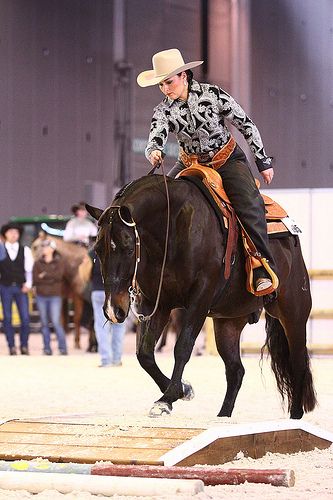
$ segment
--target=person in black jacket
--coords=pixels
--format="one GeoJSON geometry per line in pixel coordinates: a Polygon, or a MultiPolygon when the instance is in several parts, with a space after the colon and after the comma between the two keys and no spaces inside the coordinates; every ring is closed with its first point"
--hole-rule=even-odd
{"type": "Polygon", "coordinates": [[[25,355],[29,354],[28,345],[28,341],[30,330],[30,322],[28,298],[28,293],[32,286],[32,275],[33,259],[31,251],[29,247],[20,245],[20,239],[24,230],[19,224],[9,223],[1,227],[1,234],[4,240],[5,254],[5,258],[0,261],[0,293],[3,310],[3,326],[11,356],[17,354],[14,335],[15,331],[12,322],[12,305],[15,300],[20,318],[20,346],[21,354],[25,355]]]}

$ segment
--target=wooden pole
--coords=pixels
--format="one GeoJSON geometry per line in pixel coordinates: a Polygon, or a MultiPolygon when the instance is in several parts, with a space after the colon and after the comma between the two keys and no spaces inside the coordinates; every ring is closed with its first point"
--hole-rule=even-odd
{"type": "Polygon", "coordinates": [[[285,469],[225,469],[217,467],[193,467],[171,466],[124,465],[102,464],[92,465],[91,472],[92,475],[106,475],[115,476],[138,477],[185,479],[198,479],[202,480],[204,484],[213,486],[223,484],[241,484],[245,482],[270,484],[274,486],[281,486],[290,487],[295,485],[295,475],[293,470],[285,469]]]}

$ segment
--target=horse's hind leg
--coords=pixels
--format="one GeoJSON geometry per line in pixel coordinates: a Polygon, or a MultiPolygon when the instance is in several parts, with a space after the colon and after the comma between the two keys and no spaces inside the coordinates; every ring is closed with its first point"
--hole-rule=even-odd
{"type": "Polygon", "coordinates": [[[171,317],[169,317],[169,319],[162,332],[159,343],[158,343],[156,348],[156,352],[161,352],[165,346],[167,342],[167,337],[168,333],[171,323],[171,317]]]}
{"type": "Polygon", "coordinates": [[[227,388],[224,400],[220,411],[217,416],[221,417],[225,416],[230,417],[232,413],[237,396],[240,389],[245,371],[241,361],[240,352],[240,336],[243,329],[248,321],[248,316],[230,319],[214,319],[214,330],[217,349],[225,364],[225,369],[227,384],[227,388]]]}

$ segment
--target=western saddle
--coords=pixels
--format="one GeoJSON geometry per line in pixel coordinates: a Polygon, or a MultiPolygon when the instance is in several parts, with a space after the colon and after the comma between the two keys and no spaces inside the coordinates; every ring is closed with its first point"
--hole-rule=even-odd
{"type": "MultiPolygon", "coordinates": [[[[222,178],[216,170],[196,163],[180,172],[176,177],[191,176],[199,177],[208,190],[223,215],[224,223],[228,231],[225,259],[225,269],[224,274],[226,279],[230,277],[232,257],[235,251],[238,237],[238,220],[245,252],[247,277],[246,287],[249,292],[257,296],[274,292],[277,288],[279,283],[276,275],[269,265],[266,259],[261,257],[250,237],[239,220],[223,187],[222,178]],[[253,277],[253,270],[263,265],[272,279],[272,285],[269,290],[259,291],[254,290],[253,277]]],[[[286,233],[288,230],[282,221],[287,215],[286,211],[276,202],[266,195],[260,194],[264,199],[268,234],[286,233]]],[[[260,184],[258,180],[255,181],[259,189],[260,184]]]]}

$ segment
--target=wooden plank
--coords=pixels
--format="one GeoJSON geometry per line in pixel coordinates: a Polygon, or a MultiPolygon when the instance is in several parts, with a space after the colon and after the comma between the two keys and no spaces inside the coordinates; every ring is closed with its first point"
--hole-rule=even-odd
{"type": "Polygon", "coordinates": [[[327,270],[321,269],[323,270],[309,270],[308,272],[311,279],[319,279],[326,280],[333,279],[333,270],[327,270]]]}
{"type": "Polygon", "coordinates": [[[149,436],[140,437],[126,436],[117,436],[86,434],[75,434],[71,435],[61,434],[52,434],[28,433],[0,432],[0,443],[2,447],[8,443],[16,444],[31,444],[56,445],[60,446],[65,445],[97,447],[128,448],[171,449],[183,443],[185,439],[163,438],[157,438],[149,436]]]}
{"type": "Polygon", "coordinates": [[[163,465],[163,463],[159,458],[166,450],[135,449],[105,448],[62,446],[47,446],[31,444],[24,445],[20,444],[8,444],[5,448],[1,447],[0,452],[0,460],[31,460],[41,457],[49,460],[53,462],[59,462],[94,463],[98,461],[110,461],[116,464],[138,464],[163,465]]]}
{"type": "Polygon", "coordinates": [[[167,452],[201,433],[204,429],[190,429],[147,427],[127,427],[87,424],[42,422],[34,421],[10,421],[0,425],[0,459],[6,460],[31,459],[42,457],[54,462],[65,462],[94,463],[98,461],[111,461],[117,464],[139,464],[160,465],[164,463],[159,458],[167,452]]]}
{"type": "Polygon", "coordinates": [[[199,428],[188,428],[184,429],[169,427],[162,428],[158,427],[135,427],[131,426],[127,427],[90,424],[56,423],[47,423],[35,421],[21,421],[16,420],[3,423],[0,427],[0,431],[10,433],[30,433],[64,435],[95,435],[99,435],[104,436],[108,435],[117,436],[125,436],[142,438],[145,437],[172,439],[180,439],[183,441],[191,438],[201,433],[205,429],[199,428]]]}
{"type": "MultiPolygon", "coordinates": [[[[307,344],[307,348],[310,354],[331,355],[333,354],[333,344],[326,344],[307,344]]],[[[260,354],[261,352],[262,344],[243,342],[241,344],[241,354],[260,354]]]]}
{"type": "Polygon", "coordinates": [[[312,345],[308,346],[308,350],[310,354],[331,355],[333,355],[333,344],[310,344],[312,345]]]}
{"type": "Polygon", "coordinates": [[[333,309],[315,309],[310,311],[310,318],[313,319],[325,319],[330,320],[328,319],[333,319],[333,309]]]}

